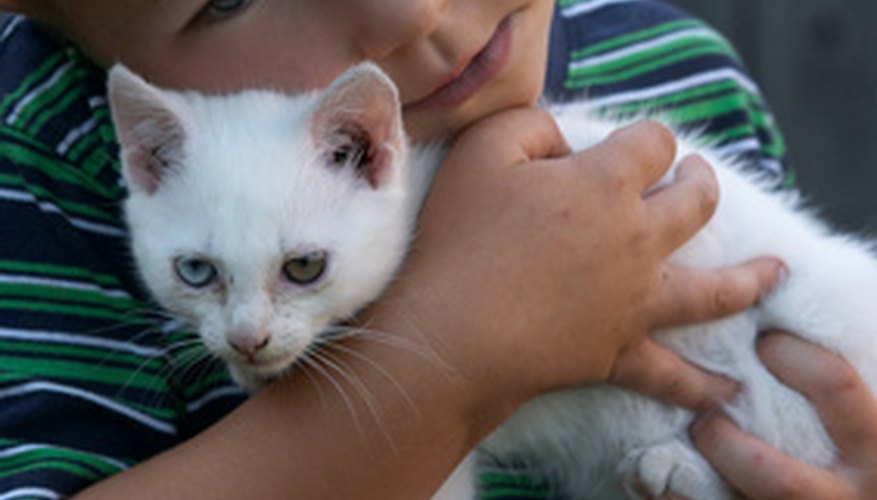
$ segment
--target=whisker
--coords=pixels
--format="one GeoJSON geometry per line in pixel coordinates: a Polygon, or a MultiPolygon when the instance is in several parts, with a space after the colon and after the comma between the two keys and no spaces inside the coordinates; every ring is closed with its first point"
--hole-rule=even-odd
{"type": "Polygon", "coordinates": [[[289,367],[289,371],[297,370],[301,371],[311,384],[316,387],[322,406],[325,409],[328,403],[324,390],[318,379],[309,371],[312,369],[303,359],[298,359],[289,367]]]}
{"type": "Polygon", "coordinates": [[[320,359],[315,357],[316,354],[309,348],[300,359],[311,367],[321,375],[334,387],[341,397],[347,409],[350,414],[354,424],[361,436],[365,436],[365,432],[352,401],[343,386],[335,380],[331,373],[330,373],[319,364],[320,359]]]}
{"type": "Polygon", "coordinates": [[[324,349],[323,350],[320,345],[314,344],[313,355],[337,373],[341,375],[354,389],[368,409],[379,429],[387,441],[396,450],[395,444],[386,428],[375,404],[373,395],[366,385],[356,375],[354,370],[347,364],[343,361],[324,349]]]}
{"type": "Polygon", "coordinates": [[[400,349],[417,356],[424,360],[446,369],[450,369],[449,365],[427,344],[423,345],[419,344],[408,339],[403,338],[384,332],[363,327],[354,327],[339,325],[329,327],[321,332],[321,336],[327,340],[342,340],[350,338],[357,338],[374,342],[400,349]]]}
{"type": "Polygon", "coordinates": [[[383,367],[378,363],[369,357],[353,349],[351,349],[331,339],[327,339],[322,345],[338,350],[356,358],[366,363],[377,371],[392,384],[405,400],[407,405],[415,412],[418,418],[422,418],[422,415],[408,393],[398,380],[383,367]]]}

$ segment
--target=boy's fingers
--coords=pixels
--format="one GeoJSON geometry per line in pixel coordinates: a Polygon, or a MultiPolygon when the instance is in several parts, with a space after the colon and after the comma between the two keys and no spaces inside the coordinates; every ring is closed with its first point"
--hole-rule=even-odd
{"type": "Polygon", "coordinates": [[[521,107],[495,114],[479,122],[465,132],[456,143],[456,147],[474,147],[480,150],[499,154],[506,153],[517,156],[510,159],[509,164],[546,158],[555,158],[568,155],[570,150],[553,117],[544,109],[533,107],[521,107]],[[515,144],[517,148],[509,148],[509,144],[515,144]]]}
{"type": "Polygon", "coordinates": [[[748,498],[755,500],[784,500],[793,498],[797,500],[848,499],[855,498],[852,487],[839,477],[827,471],[801,463],[790,458],[742,431],[722,415],[713,412],[698,419],[691,429],[692,438],[696,446],[724,478],[748,498]]]}
{"type": "Polygon", "coordinates": [[[630,189],[639,195],[663,176],[673,163],[676,152],[676,141],[671,131],[662,124],[652,121],[641,121],[617,130],[603,141],[583,152],[581,157],[586,160],[583,165],[603,173],[610,186],[615,189],[630,189]]]}
{"type": "Polygon", "coordinates": [[[711,408],[720,402],[730,400],[739,389],[735,383],[723,377],[706,372],[684,361],[671,351],[650,340],[646,340],[620,356],[613,370],[610,382],[615,384],[661,400],[668,403],[701,411],[711,408]]]}
{"type": "Polygon", "coordinates": [[[769,370],[790,387],[801,393],[815,406],[827,431],[849,464],[870,467],[877,461],[877,401],[854,368],[839,356],[791,335],[774,332],[763,336],[758,345],[759,354],[769,370]]]}
{"type": "Polygon", "coordinates": [[[706,224],[714,213],[718,202],[719,190],[715,175],[707,162],[698,155],[690,155],[681,160],[677,169],[675,178],[671,183],[648,195],[645,200],[648,207],[649,227],[658,228],[653,232],[659,239],[659,250],[668,255],[684,244],[706,224]]]}
{"type": "Polygon", "coordinates": [[[650,304],[653,314],[654,326],[659,327],[683,325],[719,318],[742,311],[756,304],[760,298],[774,289],[779,278],[785,274],[784,266],[780,260],[772,257],[761,257],[737,266],[718,269],[699,269],[670,266],[665,270],[664,276],[663,293],[654,295],[654,301],[650,304]]]}

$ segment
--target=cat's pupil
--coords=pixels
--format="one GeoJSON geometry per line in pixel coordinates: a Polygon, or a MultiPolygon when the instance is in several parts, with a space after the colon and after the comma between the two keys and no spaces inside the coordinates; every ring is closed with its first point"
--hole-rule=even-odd
{"type": "Polygon", "coordinates": [[[288,280],[299,285],[307,285],[315,283],[324,273],[327,262],[326,253],[322,251],[317,251],[298,257],[293,258],[287,261],[283,267],[283,273],[288,280]]]}
{"type": "Polygon", "coordinates": [[[174,262],[174,268],[177,275],[181,281],[194,288],[202,288],[207,286],[215,280],[218,274],[215,266],[204,258],[179,257],[174,262]]]}

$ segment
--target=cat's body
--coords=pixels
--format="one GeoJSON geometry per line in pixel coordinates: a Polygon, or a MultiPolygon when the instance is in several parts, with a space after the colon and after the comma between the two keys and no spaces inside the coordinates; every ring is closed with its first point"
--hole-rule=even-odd
{"type": "MultiPolygon", "coordinates": [[[[207,346],[230,363],[238,381],[251,388],[278,372],[305,351],[326,325],[348,317],[380,294],[404,257],[419,204],[440,155],[434,150],[416,148],[409,158],[392,85],[371,66],[354,68],[324,93],[290,97],[261,92],[216,98],[156,91],[123,70],[115,70],[110,89],[125,154],[125,173],[133,192],[126,206],[138,263],[148,286],[162,303],[198,325],[207,346]],[[288,263],[312,272],[319,256],[325,265],[313,283],[289,283],[288,263]],[[365,158],[349,158],[350,144],[367,138],[365,158]],[[201,263],[178,260],[193,255],[214,263],[213,276],[201,263]],[[180,272],[188,280],[206,284],[196,289],[179,281],[180,272]]],[[[870,331],[877,326],[877,262],[864,243],[835,235],[781,196],[762,189],[755,180],[707,152],[719,179],[721,198],[716,215],[700,233],[672,257],[686,266],[710,267],[734,264],[765,254],[781,256],[790,270],[790,277],[756,309],[719,321],[656,333],[657,339],[696,364],[739,381],[744,389],[727,410],[742,427],[793,456],[818,465],[833,465],[835,453],[814,412],[802,397],[780,385],[761,365],[754,350],[755,334],[768,326],[792,331],[845,355],[875,388],[877,348],[870,331]]],[[[668,490],[696,499],[728,498],[731,494],[685,438],[692,414],[619,389],[604,387],[572,390],[541,396],[524,407],[483,444],[484,450],[503,459],[527,463],[552,478],[562,498],[621,498],[637,483],[653,496],[668,490]]],[[[584,105],[558,107],[554,114],[572,149],[583,149],[601,140],[618,125],[592,117],[584,105]]],[[[457,484],[438,493],[445,498],[466,497],[457,484]]],[[[699,148],[680,144],[680,156],[699,148]]]]}

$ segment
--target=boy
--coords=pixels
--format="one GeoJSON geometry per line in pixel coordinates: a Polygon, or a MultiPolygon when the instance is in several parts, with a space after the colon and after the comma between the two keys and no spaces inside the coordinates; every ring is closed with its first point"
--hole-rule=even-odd
{"type": "Polygon", "coordinates": [[[593,100],[628,110],[633,105],[677,105],[680,120],[705,128],[732,151],[749,155],[781,178],[782,147],[756,94],[719,40],[679,12],[654,2],[561,2],[557,8],[548,0],[336,0],[325,2],[264,0],[4,1],[1,7],[26,13],[53,28],[15,17],[2,28],[2,233],[3,313],[3,476],[11,495],[52,497],[70,494],[96,482],[83,496],[114,498],[423,497],[439,485],[456,460],[524,400],[539,392],[580,382],[616,381],[702,410],[728,391],[728,383],[701,375],[642,338],[654,327],[720,315],[746,306],[772,284],[777,263],[765,260],[719,274],[668,268],[663,259],[705,221],[716,194],[707,170],[697,158],[689,158],[675,186],[644,201],[641,191],[667,168],[673,148],[665,130],[651,123],[630,127],[592,151],[569,157],[549,120],[535,109],[500,111],[532,104],[542,92],[554,99],[578,99],[586,89],[593,100]],[[369,420],[359,430],[336,398],[295,375],[272,385],[228,415],[242,398],[213,364],[193,362],[200,354],[174,325],[155,319],[129,268],[117,205],[120,199],[113,135],[107,116],[101,68],[120,60],[159,85],[215,92],[260,85],[296,91],[327,83],[349,65],[366,58],[377,61],[400,86],[409,132],[418,139],[462,133],[440,176],[424,214],[423,231],[403,278],[371,312],[371,327],[417,341],[423,334],[454,370],[427,365],[404,351],[353,339],[349,347],[379,363],[399,380],[414,403],[415,411],[371,368],[354,357],[345,360],[375,394],[390,440],[369,420]],[[660,91],[693,73],[714,78],[677,94],[660,91]],[[547,260],[537,281],[522,271],[533,259],[547,260]],[[656,45],[661,50],[625,57],[631,44],[656,45]],[[546,352],[529,352],[524,365],[513,354],[536,343],[546,352]],[[509,296],[525,313],[509,319],[509,296]],[[575,224],[555,221],[560,206],[575,224]],[[100,480],[142,461],[142,465],[106,481],[100,480]],[[618,259],[638,246],[639,259],[618,259]]]}

